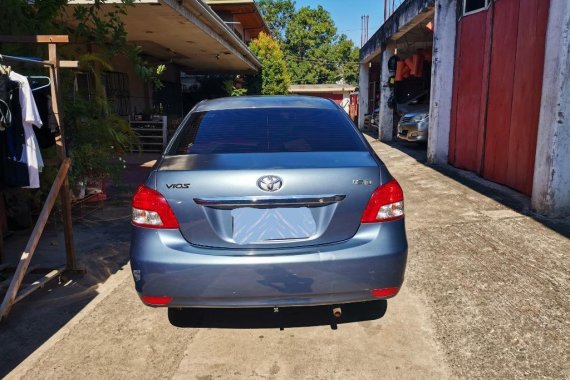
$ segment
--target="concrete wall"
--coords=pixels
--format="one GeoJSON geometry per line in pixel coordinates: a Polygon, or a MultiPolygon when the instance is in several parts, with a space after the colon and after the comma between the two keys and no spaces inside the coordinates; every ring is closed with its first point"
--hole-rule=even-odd
{"type": "Polygon", "coordinates": [[[570,2],[566,0],[551,0],[551,6],[547,31],[544,73],[536,155],[532,199],[532,205],[535,210],[542,214],[554,217],[570,215],[570,2]]]}
{"type": "Polygon", "coordinates": [[[455,54],[457,23],[457,0],[435,0],[434,33],[431,84],[429,134],[428,143],[428,162],[432,164],[444,164],[448,162],[449,138],[451,123],[451,114],[453,91],[453,76],[455,60],[455,54]]]}
{"type": "Polygon", "coordinates": [[[387,85],[391,73],[388,69],[388,61],[391,56],[394,55],[396,46],[391,42],[382,53],[380,79],[380,93],[379,116],[379,139],[382,141],[392,141],[393,137],[393,119],[394,111],[388,107],[388,99],[392,93],[387,85]]]}
{"type": "Polygon", "coordinates": [[[360,64],[359,77],[359,99],[358,122],[358,126],[360,130],[364,130],[364,115],[369,112],[368,107],[369,80],[369,62],[363,62],[360,64]]]}

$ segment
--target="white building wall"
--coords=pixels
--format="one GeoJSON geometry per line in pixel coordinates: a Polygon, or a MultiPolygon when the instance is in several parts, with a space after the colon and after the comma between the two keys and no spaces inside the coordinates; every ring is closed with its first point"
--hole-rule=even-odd
{"type": "Polygon", "coordinates": [[[359,99],[358,122],[358,126],[360,130],[364,130],[364,115],[369,112],[368,108],[369,80],[369,62],[363,62],[360,64],[359,77],[359,99]]]}
{"type": "Polygon", "coordinates": [[[395,45],[390,43],[382,53],[380,75],[380,83],[378,83],[380,91],[379,110],[379,139],[382,141],[392,141],[393,137],[393,119],[394,111],[388,107],[388,100],[392,93],[392,92],[388,87],[388,83],[389,79],[392,74],[388,69],[388,59],[395,54],[395,45]]]}
{"type": "Polygon", "coordinates": [[[449,137],[451,126],[451,114],[453,91],[453,77],[455,58],[455,46],[457,27],[457,0],[436,0],[435,5],[433,50],[431,82],[430,109],[429,131],[427,152],[429,164],[444,164],[448,163],[449,137]]]}
{"type": "Polygon", "coordinates": [[[546,40],[545,60],[540,117],[539,123],[532,198],[532,205],[535,210],[542,214],[553,217],[570,215],[570,0],[551,0],[546,40]]]}

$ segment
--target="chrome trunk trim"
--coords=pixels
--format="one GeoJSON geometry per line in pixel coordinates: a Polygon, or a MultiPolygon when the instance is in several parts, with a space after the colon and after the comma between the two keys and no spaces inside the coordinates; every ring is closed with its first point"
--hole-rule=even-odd
{"type": "Polygon", "coordinates": [[[344,200],[347,195],[333,195],[311,196],[301,195],[297,196],[267,197],[268,196],[233,198],[224,197],[212,198],[194,198],[194,202],[199,205],[212,208],[221,209],[231,209],[243,207],[317,207],[330,205],[344,200]]]}

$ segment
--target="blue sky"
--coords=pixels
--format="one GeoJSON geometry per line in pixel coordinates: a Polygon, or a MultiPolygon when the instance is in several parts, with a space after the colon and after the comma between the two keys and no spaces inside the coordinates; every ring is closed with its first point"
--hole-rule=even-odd
{"type": "Polygon", "coordinates": [[[380,0],[295,0],[297,8],[304,6],[316,7],[320,5],[331,13],[333,19],[339,33],[343,33],[353,40],[356,46],[360,47],[361,31],[361,15],[369,15],[369,37],[379,28],[382,23],[383,13],[383,6],[384,2],[380,0]]]}

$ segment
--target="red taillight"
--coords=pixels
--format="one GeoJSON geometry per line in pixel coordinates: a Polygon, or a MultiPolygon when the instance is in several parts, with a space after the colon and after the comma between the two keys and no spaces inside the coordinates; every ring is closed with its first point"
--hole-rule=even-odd
{"type": "Polygon", "coordinates": [[[179,228],[179,224],[172,210],[163,195],[157,191],[149,188],[144,185],[140,185],[137,189],[132,200],[132,223],[137,226],[150,228],[173,229],[179,228]]]}
{"type": "Polygon", "coordinates": [[[361,223],[370,223],[390,221],[400,219],[404,217],[404,201],[403,192],[400,186],[396,180],[393,179],[377,188],[372,195],[361,218],[361,223]]]}
{"type": "Polygon", "coordinates": [[[394,288],[387,288],[375,289],[371,290],[371,295],[377,298],[388,298],[393,297],[399,292],[400,288],[396,287],[392,287],[394,288]]]}
{"type": "Polygon", "coordinates": [[[141,300],[147,305],[152,306],[165,306],[171,303],[173,297],[169,296],[141,296],[141,300]]]}

